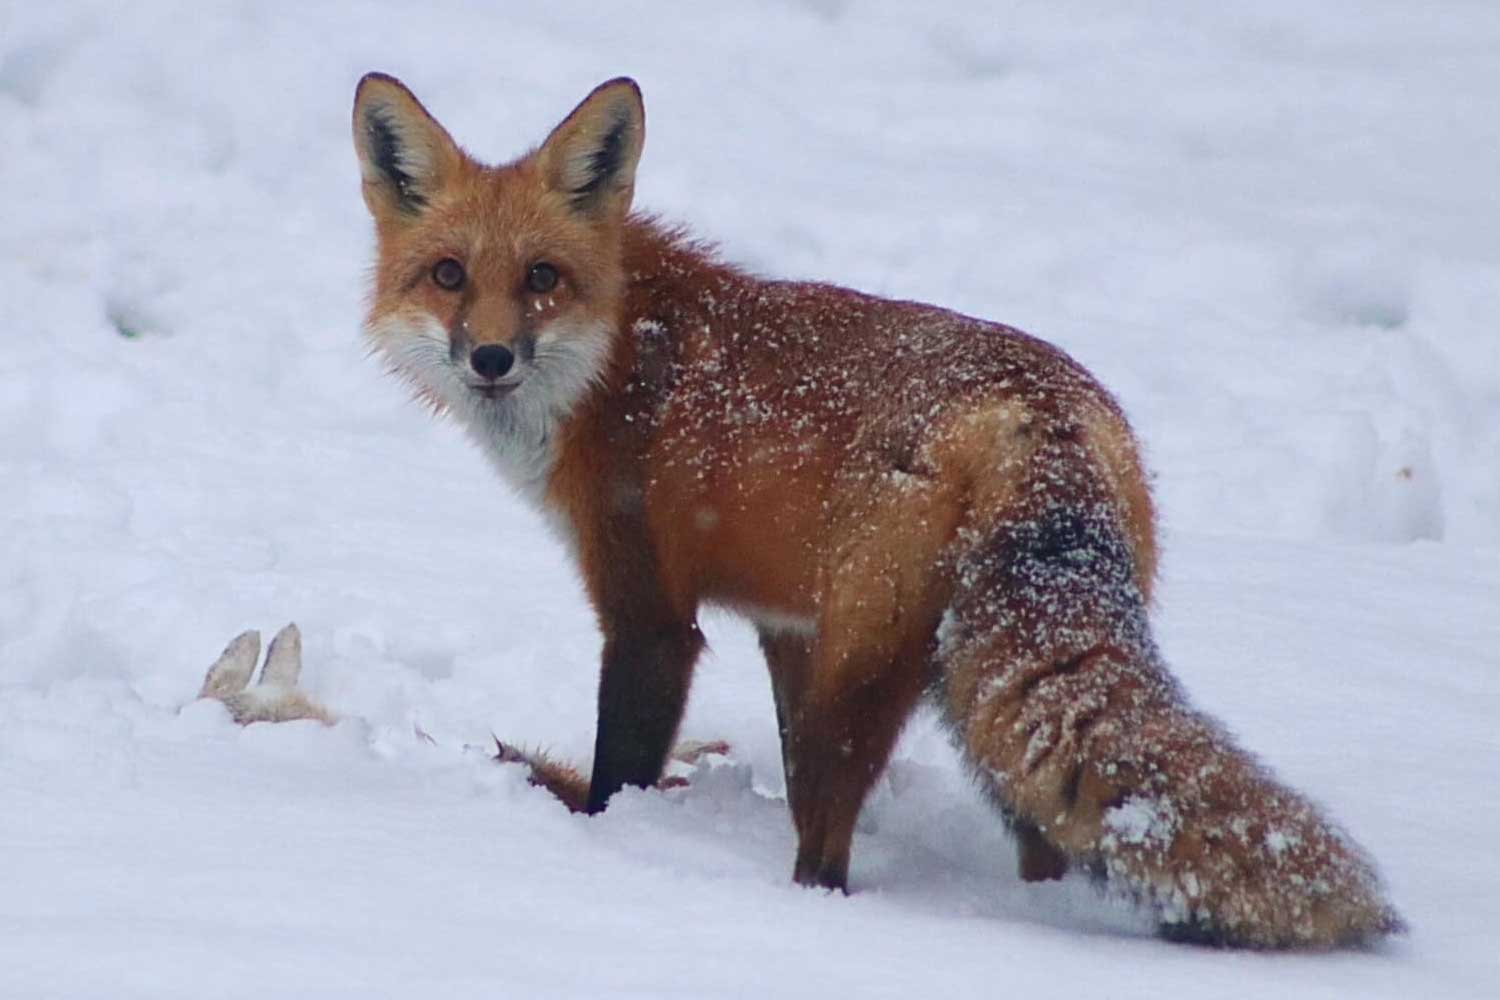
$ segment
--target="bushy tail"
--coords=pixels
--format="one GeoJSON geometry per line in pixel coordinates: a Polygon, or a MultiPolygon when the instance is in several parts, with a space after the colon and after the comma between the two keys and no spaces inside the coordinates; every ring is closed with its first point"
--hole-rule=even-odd
{"type": "Polygon", "coordinates": [[[1037,451],[1015,500],[983,522],[968,525],[955,567],[956,595],[939,637],[945,714],[968,761],[999,804],[1026,834],[1154,906],[1166,936],[1244,947],[1334,947],[1402,930],[1401,918],[1384,898],[1373,865],[1363,851],[1306,799],[1279,783],[1211,720],[1191,709],[1161,660],[1149,633],[1145,604],[1119,512],[1085,448],[1062,441],[1037,451]]]}

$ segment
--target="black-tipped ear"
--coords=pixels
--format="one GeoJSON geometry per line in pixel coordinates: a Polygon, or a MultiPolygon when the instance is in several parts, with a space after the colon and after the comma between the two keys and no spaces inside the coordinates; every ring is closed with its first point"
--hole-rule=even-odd
{"type": "Polygon", "coordinates": [[[377,220],[395,214],[410,216],[420,213],[442,187],[453,179],[464,156],[449,135],[400,81],[382,73],[371,73],[362,78],[356,92],[353,117],[353,136],[362,171],[364,200],[377,220]]]}
{"type": "Polygon", "coordinates": [[[644,108],[639,89],[633,80],[621,77],[598,86],[549,136],[537,154],[550,187],[567,196],[578,210],[592,215],[623,216],[629,209],[633,193],[635,171],[644,142],[644,108]]]}

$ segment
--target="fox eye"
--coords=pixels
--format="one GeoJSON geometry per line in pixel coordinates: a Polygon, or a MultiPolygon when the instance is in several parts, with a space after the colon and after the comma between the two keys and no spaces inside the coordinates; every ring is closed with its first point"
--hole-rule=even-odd
{"type": "Polygon", "coordinates": [[[440,287],[446,290],[453,291],[458,290],[465,282],[465,272],[463,266],[456,260],[452,258],[444,258],[435,264],[432,271],[432,280],[440,287]]]}
{"type": "Polygon", "coordinates": [[[526,286],[532,293],[543,294],[551,291],[556,287],[559,276],[556,266],[544,261],[533,264],[529,269],[526,276],[526,286]]]}

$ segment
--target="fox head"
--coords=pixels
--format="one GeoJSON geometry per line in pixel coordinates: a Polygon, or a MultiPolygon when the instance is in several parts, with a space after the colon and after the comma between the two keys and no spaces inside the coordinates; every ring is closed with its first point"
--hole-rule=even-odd
{"type": "Polygon", "coordinates": [[[384,74],[370,73],[358,85],[353,112],[353,136],[361,170],[363,198],[375,222],[378,251],[366,331],[378,352],[430,402],[490,437],[528,437],[540,448],[554,422],[566,415],[605,372],[625,281],[620,245],[644,137],[644,110],[638,87],[626,77],[606,82],[589,94],[537,148],[507,165],[485,166],[468,155],[401,82],[384,74]]]}

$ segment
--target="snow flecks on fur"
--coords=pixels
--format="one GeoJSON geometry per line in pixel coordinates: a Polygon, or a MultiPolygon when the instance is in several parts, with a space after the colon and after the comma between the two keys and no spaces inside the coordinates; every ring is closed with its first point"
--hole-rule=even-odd
{"type": "Polygon", "coordinates": [[[1065,354],[1007,327],[912,303],[882,303],[843,289],[759,281],[693,256],[661,234],[649,257],[632,268],[634,281],[683,280],[682,268],[695,269],[696,296],[637,300],[626,309],[635,362],[628,388],[663,468],[709,495],[719,488],[803,476],[820,495],[828,525],[856,526],[825,571],[862,581],[864,589],[841,598],[858,615],[905,613],[896,562],[859,532],[860,524],[891,533],[890,511],[941,510],[910,500],[961,484],[952,508],[958,519],[931,556],[951,595],[933,613],[934,692],[972,766],[1003,810],[1030,825],[1078,865],[1104,873],[1116,889],[1150,903],[1169,933],[1253,947],[1332,946],[1399,928],[1365,855],[1300,797],[1280,786],[1212,722],[1192,711],[1154,646],[1146,611],[1155,559],[1150,509],[1127,428],[1111,397],[1065,354]]]}
{"type": "Polygon", "coordinates": [[[1181,825],[1180,818],[1170,799],[1133,796],[1105,811],[1103,825],[1107,831],[1100,842],[1107,849],[1119,844],[1168,846],[1172,842],[1181,825]]]}
{"type": "MultiPolygon", "coordinates": [[[[809,465],[821,445],[847,445],[846,475],[881,478],[896,488],[921,489],[923,445],[939,446],[944,416],[971,408],[976,400],[1033,394],[1058,398],[1098,391],[1079,368],[1054,349],[1008,327],[917,304],[879,302],[854,292],[825,286],[761,281],[714,264],[695,299],[663,310],[660,302],[641,303],[639,309],[658,311],[630,317],[628,329],[637,358],[627,391],[648,405],[644,417],[664,433],[659,442],[667,467],[685,466],[706,483],[760,463],[794,474],[809,465]]],[[[687,251],[667,234],[655,233],[665,243],[632,272],[632,281],[650,287],[655,280],[682,280],[702,259],[689,266],[677,257],[687,251]]]]}
{"type": "Polygon", "coordinates": [[[536,488],[551,460],[552,429],[604,371],[603,391],[620,393],[621,427],[606,432],[610,447],[639,448],[644,480],[604,483],[615,506],[661,513],[662,543],[685,532],[706,548],[754,520],[760,548],[781,542],[763,521],[798,532],[796,546],[768,556],[745,547],[738,556],[789,566],[805,549],[816,566],[801,583],[768,589],[757,600],[705,586],[698,600],[747,606],[764,629],[824,640],[823,620],[842,623],[844,642],[918,616],[946,718],[971,764],[1000,806],[1080,866],[1102,872],[1117,889],[1150,903],[1171,934],[1253,947],[1332,946],[1400,927],[1361,851],[1301,798],[1278,784],[1217,726],[1191,709],[1162,661],[1150,633],[1147,606],[1154,564],[1150,503],[1127,424],[1107,392],[1064,354],[1011,328],[912,303],[890,303],[829,286],[763,282],[724,266],[642,219],[627,230],[627,288],[617,330],[574,331],[557,342],[575,353],[553,366],[539,338],[535,370],[514,394],[491,405],[463,389],[430,329],[416,329],[393,359],[423,390],[452,409],[493,449],[504,473],[536,488]]]}

